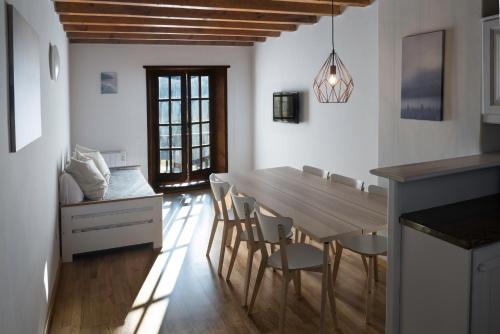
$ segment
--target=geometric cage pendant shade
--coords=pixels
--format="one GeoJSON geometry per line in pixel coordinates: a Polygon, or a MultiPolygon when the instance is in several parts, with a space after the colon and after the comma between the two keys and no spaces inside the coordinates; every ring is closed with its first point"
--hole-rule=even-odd
{"type": "Polygon", "coordinates": [[[321,68],[314,80],[313,88],[317,99],[320,103],[347,103],[353,91],[354,83],[352,78],[347,69],[335,51],[333,50],[321,68]]]}

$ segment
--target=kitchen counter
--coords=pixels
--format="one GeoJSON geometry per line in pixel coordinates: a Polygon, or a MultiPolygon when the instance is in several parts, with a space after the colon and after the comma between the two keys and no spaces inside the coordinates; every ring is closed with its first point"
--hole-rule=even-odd
{"type": "Polygon", "coordinates": [[[500,194],[470,200],[404,214],[400,217],[400,223],[417,230],[448,242],[465,249],[471,249],[486,245],[500,241],[500,194]]]}
{"type": "Polygon", "coordinates": [[[483,154],[425,162],[389,167],[379,168],[369,171],[374,175],[394,180],[401,183],[420,180],[447,175],[477,170],[494,167],[500,167],[500,153],[490,153],[488,154],[483,154]]]}

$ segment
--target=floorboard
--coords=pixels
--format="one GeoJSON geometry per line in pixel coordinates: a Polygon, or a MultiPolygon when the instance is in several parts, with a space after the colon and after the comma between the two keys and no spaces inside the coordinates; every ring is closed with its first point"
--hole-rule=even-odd
{"type": "MultiPolygon", "coordinates": [[[[216,236],[209,259],[205,255],[212,219],[211,199],[207,192],[198,191],[189,193],[166,196],[164,204],[164,248],[160,251],[155,251],[149,246],[140,246],[88,255],[78,256],[73,263],[63,264],[51,325],[50,333],[270,333],[278,331],[281,283],[281,274],[267,269],[253,314],[249,316],[241,305],[246,259],[246,248],[242,245],[229,283],[216,274],[222,225],[216,236]]],[[[344,251],[335,289],[339,329],[335,330],[328,310],[327,323],[328,331],[332,333],[383,333],[385,316],[385,268],[380,266],[379,280],[370,298],[373,312],[371,323],[365,325],[365,275],[360,257],[348,251],[344,251]]],[[[297,298],[291,285],[289,292],[286,323],[286,333],[319,333],[321,276],[314,273],[303,273],[302,286],[302,298],[297,298]]],[[[260,258],[256,256],[254,260],[253,283],[260,258]]],[[[227,271],[231,250],[225,256],[224,275],[227,271]]]]}

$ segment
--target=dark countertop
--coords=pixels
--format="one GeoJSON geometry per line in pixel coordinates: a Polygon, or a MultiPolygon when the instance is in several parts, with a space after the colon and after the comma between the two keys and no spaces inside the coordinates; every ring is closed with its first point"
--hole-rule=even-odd
{"type": "Polygon", "coordinates": [[[471,200],[404,214],[400,218],[400,223],[404,225],[448,242],[465,249],[471,249],[500,241],[500,194],[484,197],[471,200]]]}

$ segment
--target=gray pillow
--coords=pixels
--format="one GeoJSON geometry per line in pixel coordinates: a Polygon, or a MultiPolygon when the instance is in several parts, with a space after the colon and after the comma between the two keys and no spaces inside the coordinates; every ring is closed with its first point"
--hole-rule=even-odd
{"type": "Polygon", "coordinates": [[[70,162],[66,168],[66,172],[71,174],[80,187],[88,200],[102,200],[108,188],[108,184],[92,159],[84,159],[80,160],[73,158],[71,158],[70,162]]]}

